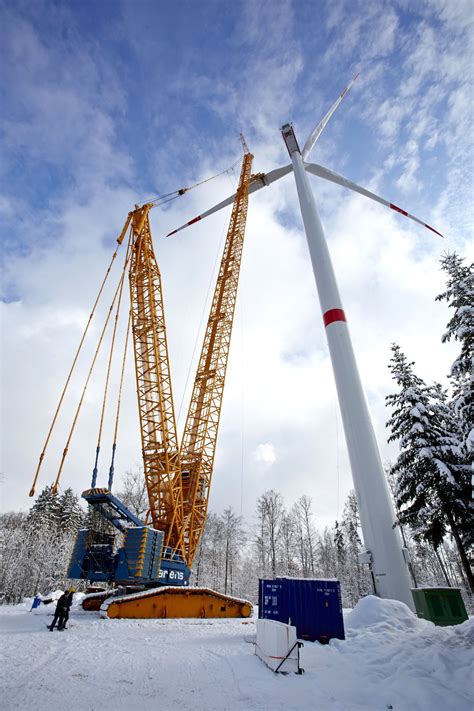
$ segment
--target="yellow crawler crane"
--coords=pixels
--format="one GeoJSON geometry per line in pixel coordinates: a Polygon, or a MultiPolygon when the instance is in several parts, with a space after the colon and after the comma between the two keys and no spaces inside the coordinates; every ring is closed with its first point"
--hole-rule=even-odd
{"type": "MultiPolygon", "coordinates": [[[[135,358],[144,465],[151,515],[154,527],[164,532],[164,554],[173,559],[179,552],[188,568],[192,565],[205,524],[216,446],[244,241],[253,156],[241,136],[244,153],[238,189],[236,194],[186,421],[181,447],[178,452],[160,276],[153,250],[148,217],[150,206],[146,205],[134,214],[132,221],[133,235],[130,280],[135,358]]],[[[132,618],[177,617],[249,617],[252,611],[250,603],[208,589],[183,587],[162,587],[142,593],[109,600],[104,606],[109,617],[132,618]]]]}
{"type": "MultiPolygon", "coordinates": [[[[239,183],[235,198],[181,445],[179,448],[172,390],[160,270],[154,253],[149,217],[153,201],[131,210],[118,241],[121,245],[128,233],[127,250],[123,269],[76,413],[54,485],[57,489],[68,447],[108,322],[116,304],[115,320],[91,487],[83,492],[83,498],[123,535],[122,547],[115,551],[112,535],[84,529],[79,532],[67,576],[112,584],[116,591],[126,589],[127,595],[118,597],[109,591],[85,597],[83,608],[90,610],[103,608],[109,617],[143,618],[152,617],[248,617],[253,609],[250,603],[206,588],[188,588],[189,573],[205,524],[217,439],[239,277],[251,180],[252,156],[241,136],[244,153],[239,183]],[[137,518],[111,493],[121,393],[130,325],[132,332],[144,471],[149,503],[149,515],[146,523],[137,518]],[[112,457],[107,488],[97,486],[98,460],[111,363],[126,269],[129,268],[130,314],[123,356],[112,457]]],[[[42,453],[30,495],[34,490],[47,445],[86,333],[114,259],[116,251],[103,282],[80,344],[42,453]]]]}

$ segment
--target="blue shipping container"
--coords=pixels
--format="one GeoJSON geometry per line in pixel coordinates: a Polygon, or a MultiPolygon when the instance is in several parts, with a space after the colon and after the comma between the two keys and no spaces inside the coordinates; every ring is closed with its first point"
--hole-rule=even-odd
{"type": "Polygon", "coordinates": [[[284,577],[271,580],[259,580],[259,618],[266,619],[271,619],[295,625],[298,638],[313,641],[327,642],[332,638],[345,639],[340,588],[339,580],[293,578],[284,577]]]}

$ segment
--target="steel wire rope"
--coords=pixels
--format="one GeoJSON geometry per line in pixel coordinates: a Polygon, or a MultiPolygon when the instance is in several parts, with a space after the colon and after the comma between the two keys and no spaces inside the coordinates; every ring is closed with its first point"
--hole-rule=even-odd
{"type": "Polygon", "coordinates": [[[58,472],[52,489],[55,494],[57,490],[65,459],[67,455],[69,446],[82,405],[85,394],[93,371],[98,354],[100,350],[105,333],[120,289],[124,279],[129,257],[127,253],[119,283],[115,291],[113,299],[106,318],[92,362],[86,380],[82,394],[80,399],[63,453],[58,472]]]}
{"type": "Polygon", "coordinates": [[[339,519],[340,501],[340,473],[339,450],[339,427],[337,406],[335,406],[335,411],[336,447],[336,461],[337,483],[337,519],[339,519]]]}
{"type": "Polygon", "coordinates": [[[120,242],[114,252],[100,287],[84,331],[74,357],[73,362],[68,375],[56,410],[41,453],[35,475],[29,495],[30,497],[34,496],[37,481],[42,464],[49,442],[52,433],[65,395],[83,344],[100,298],[120,246],[120,242]]]}
{"type": "MultiPolygon", "coordinates": [[[[98,470],[98,462],[100,451],[103,426],[110,376],[112,362],[119,316],[122,298],[124,282],[124,274],[121,279],[114,322],[109,354],[104,392],[97,444],[96,451],[96,456],[91,485],[93,489],[96,485],[98,470]]],[[[125,263],[127,264],[129,260],[132,230],[130,233],[126,252],[125,263]]]]}
{"type": "MultiPolygon", "coordinates": [[[[240,494],[240,515],[242,518],[243,512],[243,501],[244,479],[244,461],[245,439],[245,378],[243,373],[241,373],[241,471],[240,494]]],[[[244,331],[244,307],[242,289],[242,285],[240,288],[240,327],[241,367],[245,370],[245,354],[244,331]]]]}
{"type": "Polygon", "coordinates": [[[122,391],[128,346],[132,313],[130,307],[125,338],[124,352],[123,355],[121,372],[118,395],[115,423],[114,436],[112,448],[112,457],[109,471],[108,490],[111,491],[114,473],[114,462],[117,445],[118,428],[119,422],[121,403],[122,391]]]}
{"type": "MultiPolygon", "coordinates": [[[[196,336],[191,359],[179,407],[177,419],[177,428],[179,426],[182,410],[191,372],[193,365],[198,341],[204,318],[204,314],[208,301],[214,274],[216,270],[216,266],[223,242],[225,223],[224,221],[219,243],[219,247],[216,253],[214,265],[212,270],[206,295],[196,336]]],[[[225,174],[229,175],[240,161],[238,158],[230,167],[210,177],[198,182],[187,188],[172,192],[160,197],[137,204],[140,205],[150,204],[152,207],[158,204],[163,204],[172,200],[188,191],[220,176],[225,174]]],[[[113,475],[113,465],[111,465],[112,477],[113,475]]]]}
{"type": "Polygon", "coordinates": [[[194,184],[189,187],[182,188],[152,199],[137,203],[137,206],[142,206],[146,204],[151,204],[154,206],[158,204],[164,204],[183,195],[187,192],[229,172],[233,170],[236,165],[241,161],[239,159],[229,167],[220,172],[194,184]]]}
{"type": "Polygon", "coordinates": [[[191,372],[194,363],[198,342],[200,338],[205,313],[207,313],[207,307],[209,303],[209,299],[211,288],[215,282],[215,278],[216,270],[220,254],[221,254],[224,241],[224,236],[227,223],[227,217],[223,222],[219,241],[215,256],[214,264],[210,274],[208,287],[201,314],[199,325],[197,330],[192,354],[182,395],[178,412],[178,427],[180,420],[182,410],[191,372]]]}

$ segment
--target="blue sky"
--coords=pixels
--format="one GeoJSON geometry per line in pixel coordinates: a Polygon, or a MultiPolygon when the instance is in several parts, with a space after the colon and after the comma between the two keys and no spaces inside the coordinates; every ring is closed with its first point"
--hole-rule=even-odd
{"type": "Polygon", "coordinates": [[[286,159],[277,128],[288,119],[294,121],[302,138],[357,69],[363,72],[360,83],[329,129],[330,166],[342,169],[357,182],[383,169],[380,188],[389,187],[394,200],[406,197],[396,181],[418,161],[430,180],[419,181],[414,171],[418,207],[423,208],[445,188],[448,137],[442,134],[449,127],[452,97],[459,88],[469,96],[468,73],[456,62],[466,58],[468,9],[462,16],[462,3],[226,2],[105,2],[4,2],[2,92],[6,138],[3,184],[6,196],[24,199],[30,208],[41,210],[74,191],[86,196],[100,178],[105,185],[127,184],[141,196],[196,178],[203,164],[224,165],[237,151],[236,137],[243,129],[250,145],[271,142],[276,161],[286,159]],[[420,119],[427,123],[421,140],[413,137],[420,119]],[[459,20],[450,4],[459,7],[459,20]]]}
{"type": "MultiPolygon", "coordinates": [[[[354,317],[353,334],[381,446],[385,447],[383,398],[390,386],[386,370],[390,341],[400,341],[426,378],[445,379],[453,351],[439,342],[447,311],[433,301],[442,284],[437,261],[446,248],[468,254],[472,223],[472,62],[473,10],[470,2],[444,0],[373,2],[256,1],[112,2],[1,1],[1,120],[0,215],[4,244],[4,494],[2,508],[29,505],[25,494],[64,375],[97,284],[125,216],[134,202],[193,183],[226,168],[239,157],[238,135],[242,130],[255,156],[254,171],[267,170],[288,162],[279,127],[291,119],[301,143],[357,70],[362,74],[321,137],[311,158],[413,212],[448,236],[445,244],[413,225],[337,188],[312,178],[348,312],[354,317]],[[22,433],[13,424],[23,420],[22,433]]],[[[266,488],[280,488],[290,498],[293,492],[284,473],[296,467],[299,494],[330,492],[330,513],[318,509],[320,517],[335,518],[334,470],[340,466],[343,494],[351,485],[344,448],[336,438],[337,412],[329,365],[291,177],[253,200],[249,213],[247,261],[243,268],[239,326],[243,348],[230,367],[219,454],[233,484],[215,484],[213,507],[222,507],[248,490],[248,500],[266,488]],[[317,448],[317,441],[331,441],[331,456],[317,448]],[[311,479],[315,461],[319,461],[320,481],[311,479]],[[245,411],[246,435],[238,431],[245,411]]],[[[170,324],[179,324],[170,336],[178,391],[182,391],[224,218],[219,217],[173,242],[159,242],[170,324]],[[190,301],[201,305],[188,315],[190,301]]],[[[153,214],[155,239],[229,194],[237,176],[222,178],[153,214]]],[[[65,481],[79,488],[94,434],[85,426],[65,481]]],[[[134,466],[136,441],[129,439],[121,467],[134,466]]],[[[136,415],[130,415],[130,430],[136,429],[136,415]]]]}

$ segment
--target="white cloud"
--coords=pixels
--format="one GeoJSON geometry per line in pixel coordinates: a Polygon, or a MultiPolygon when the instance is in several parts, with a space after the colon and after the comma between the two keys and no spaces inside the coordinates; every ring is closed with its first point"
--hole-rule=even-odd
{"type": "Polygon", "coordinates": [[[262,443],[258,445],[253,454],[255,461],[270,466],[275,463],[276,459],[276,455],[274,446],[270,443],[262,443]]]}

